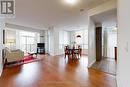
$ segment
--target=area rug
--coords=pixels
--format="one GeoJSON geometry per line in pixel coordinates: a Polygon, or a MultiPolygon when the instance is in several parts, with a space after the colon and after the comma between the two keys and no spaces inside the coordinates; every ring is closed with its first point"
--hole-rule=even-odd
{"type": "Polygon", "coordinates": [[[29,56],[25,56],[23,59],[23,60],[13,62],[9,63],[7,63],[5,64],[5,68],[9,67],[18,66],[29,63],[33,62],[40,61],[43,59],[41,58],[36,58],[31,55],[27,55],[29,56]]]}

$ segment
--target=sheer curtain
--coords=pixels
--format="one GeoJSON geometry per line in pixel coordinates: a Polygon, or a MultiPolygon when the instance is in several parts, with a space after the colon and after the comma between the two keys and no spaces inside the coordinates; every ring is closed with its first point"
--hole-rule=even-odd
{"type": "Polygon", "coordinates": [[[70,40],[69,33],[68,31],[60,31],[59,34],[59,49],[63,49],[65,45],[70,44],[70,40]]]}
{"type": "Polygon", "coordinates": [[[32,52],[36,52],[37,48],[36,50],[37,44],[38,43],[40,38],[39,39],[40,35],[39,34],[34,32],[21,31],[19,32],[20,36],[20,49],[24,51],[25,53],[32,52]]]}

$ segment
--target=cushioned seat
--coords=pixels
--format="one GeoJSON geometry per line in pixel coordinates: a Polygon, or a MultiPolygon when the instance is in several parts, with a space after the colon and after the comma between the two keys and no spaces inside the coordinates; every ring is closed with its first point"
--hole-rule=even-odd
{"type": "Polygon", "coordinates": [[[19,50],[11,50],[7,48],[5,48],[5,58],[7,61],[8,62],[20,61],[21,60],[24,58],[24,52],[18,49],[19,50]]]}

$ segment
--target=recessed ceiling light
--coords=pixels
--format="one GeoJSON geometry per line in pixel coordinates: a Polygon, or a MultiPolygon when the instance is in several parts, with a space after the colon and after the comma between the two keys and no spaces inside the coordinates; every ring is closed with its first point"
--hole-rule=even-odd
{"type": "Polygon", "coordinates": [[[68,4],[73,5],[77,4],[79,0],[63,0],[68,4]]]}

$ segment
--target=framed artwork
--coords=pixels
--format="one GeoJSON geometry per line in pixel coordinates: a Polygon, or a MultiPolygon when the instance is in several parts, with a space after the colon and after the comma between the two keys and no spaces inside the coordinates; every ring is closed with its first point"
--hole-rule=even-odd
{"type": "Polygon", "coordinates": [[[5,30],[3,30],[3,44],[5,44],[5,30]]]}

